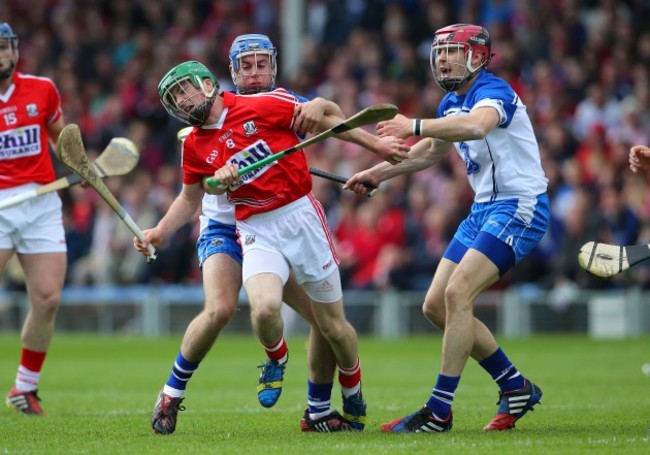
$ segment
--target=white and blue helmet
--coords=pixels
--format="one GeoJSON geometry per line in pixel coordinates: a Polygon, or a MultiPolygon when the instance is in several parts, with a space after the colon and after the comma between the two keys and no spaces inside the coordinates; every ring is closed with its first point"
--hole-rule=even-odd
{"type": "Polygon", "coordinates": [[[275,81],[277,74],[277,69],[276,58],[277,52],[268,36],[260,34],[245,34],[237,37],[233,42],[230,49],[229,54],[231,76],[238,93],[252,93],[271,90],[275,85],[275,81]],[[245,56],[259,54],[265,54],[269,56],[270,66],[270,76],[269,85],[264,87],[256,87],[252,89],[246,89],[239,87],[238,74],[240,67],[241,58],[245,56]]]}

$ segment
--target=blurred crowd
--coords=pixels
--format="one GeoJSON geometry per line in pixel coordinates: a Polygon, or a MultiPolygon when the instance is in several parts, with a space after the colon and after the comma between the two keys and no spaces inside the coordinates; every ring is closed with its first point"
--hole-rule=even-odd
{"type": "MultiPolygon", "coordinates": [[[[337,102],[348,116],[373,103],[394,102],[406,117],[433,118],[443,93],[431,80],[429,53],[433,31],[452,22],[480,23],[491,32],[494,57],[489,69],[509,81],[526,104],[538,138],[552,202],[552,227],[538,248],[496,286],[533,283],[544,288],[609,288],[631,283],[650,286],[650,268],[641,266],[611,280],[594,279],[578,267],[577,251],[584,242],[594,240],[622,245],[650,242],[650,198],[648,176],[632,174],[626,166],[631,144],[650,144],[650,2],[646,0],[456,0],[305,0],[301,67],[296,73],[281,77],[278,84],[310,98],[320,96],[337,102]]],[[[182,125],[168,116],[158,100],[157,83],[165,71],[182,60],[197,59],[217,73],[223,88],[230,89],[227,53],[233,38],[242,33],[266,33],[278,47],[281,76],[283,61],[281,17],[282,0],[105,0],[4,0],[0,5],[0,20],[9,22],[20,39],[20,71],[52,78],[60,89],[66,122],[80,125],[90,155],[97,156],[113,136],[126,136],[138,145],[142,156],[137,170],[125,177],[108,179],[106,183],[143,230],[154,225],[178,193],[181,182],[179,149],[175,133],[182,125]]],[[[362,198],[340,189],[340,185],[314,177],[314,193],[325,207],[337,244],[346,289],[426,290],[436,265],[472,200],[462,161],[454,154],[437,167],[387,182],[374,198],[362,198]]],[[[77,186],[62,192],[69,251],[68,285],[112,283],[199,283],[200,279],[194,245],[199,231],[194,218],[165,245],[160,246],[158,260],[149,267],[132,247],[132,235],[94,191],[77,186]]],[[[308,163],[346,176],[376,164],[375,156],[355,145],[332,140],[307,148],[308,163]]]]}

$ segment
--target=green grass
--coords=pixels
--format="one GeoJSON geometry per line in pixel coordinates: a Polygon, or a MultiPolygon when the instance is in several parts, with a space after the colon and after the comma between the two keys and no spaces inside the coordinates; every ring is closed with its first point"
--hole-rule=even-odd
{"type": "MultiPolygon", "coordinates": [[[[496,411],[497,390],[489,377],[473,361],[468,364],[456,394],[454,430],[447,434],[390,435],[379,432],[380,423],[414,411],[428,398],[439,367],[440,337],[434,336],[394,340],[360,339],[365,396],[369,410],[367,431],[359,434],[301,434],[298,423],[306,404],[305,339],[289,339],[292,355],[281,400],[273,409],[261,409],[256,398],[257,365],[264,355],[252,336],[223,336],[192,379],[175,435],[155,436],[149,428],[150,413],[159,389],[166,379],[180,343],[179,337],[157,339],[60,334],[56,335],[46,363],[40,389],[47,418],[28,418],[5,408],[0,409],[0,454],[147,454],[151,453],[306,454],[479,453],[483,454],[530,453],[650,454],[650,377],[642,375],[641,365],[650,361],[650,338],[596,341],[582,337],[554,336],[505,341],[502,346],[520,369],[544,389],[543,404],[523,418],[514,431],[490,434],[480,431],[496,411]]],[[[17,365],[20,344],[18,334],[0,334],[0,392],[10,388],[17,365]]],[[[335,386],[334,404],[340,409],[339,386],[335,386]]]]}

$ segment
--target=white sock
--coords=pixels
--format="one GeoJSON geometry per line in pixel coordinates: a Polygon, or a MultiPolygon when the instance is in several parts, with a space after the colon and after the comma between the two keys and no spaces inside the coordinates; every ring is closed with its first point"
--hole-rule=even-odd
{"type": "Polygon", "coordinates": [[[38,383],[40,379],[40,372],[35,372],[24,367],[20,364],[17,374],[14,386],[17,390],[22,391],[32,391],[37,389],[38,383]]]}
{"type": "Polygon", "coordinates": [[[174,388],[170,387],[166,383],[163,388],[163,393],[169,396],[176,398],[180,398],[184,396],[185,390],[181,390],[174,388]]]}

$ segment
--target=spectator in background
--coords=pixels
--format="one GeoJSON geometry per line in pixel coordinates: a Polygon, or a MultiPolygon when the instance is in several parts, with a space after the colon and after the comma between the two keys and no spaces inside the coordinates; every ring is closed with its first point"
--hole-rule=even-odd
{"type": "Polygon", "coordinates": [[[613,186],[606,186],[600,189],[598,204],[598,225],[600,229],[600,234],[597,239],[605,243],[620,245],[632,245],[636,243],[640,227],[640,222],[638,218],[632,211],[622,196],[621,188],[617,188],[613,186]]]}
{"type": "Polygon", "coordinates": [[[602,134],[617,127],[619,122],[619,101],[614,97],[606,92],[602,86],[596,83],[592,83],[587,90],[587,98],[579,102],[577,106],[573,123],[573,134],[581,141],[587,139],[594,134],[594,128],[601,128],[602,134]]]}
{"type": "Polygon", "coordinates": [[[360,290],[381,289],[387,287],[389,274],[394,265],[390,258],[395,256],[395,248],[402,249],[405,243],[404,222],[404,212],[402,208],[389,205],[386,192],[380,192],[369,201],[361,205],[355,213],[352,222],[347,226],[340,225],[336,233],[340,248],[342,264],[354,270],[349,278],[348,284],[351,288],[360,290]]]}
{"type": "Polygon", "coordinates": [[[601,174],[612,164],[613,154],[611,145],[606,139],[606,131],[603,125],[598,124],[594,124],[579,144],[575,152],[575,157],[579,166],[580,170],[581,185],[588,186],[595,186],[601,174]]]}

